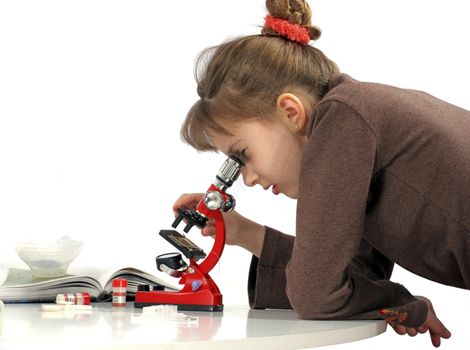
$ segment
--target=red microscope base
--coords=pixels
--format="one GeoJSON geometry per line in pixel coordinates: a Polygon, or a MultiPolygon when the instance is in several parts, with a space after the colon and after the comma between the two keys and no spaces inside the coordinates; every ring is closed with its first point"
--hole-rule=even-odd
{"type": "MultiPolygon", "coordinates": [[[[223,311],[222,295],[219,289],[208,273],[203,273],[204,265],[198,265],[194,260],[190,260],[191,264],[183,274],[179,282],[184,285],[182,289],[178,291],[163,291],[159,290],[149,291],[137,291],[134,303],[135,307],[141,307],[154,305],[167,304],[177,305],[178,310],[205,311],[223,311]]],[[[204,260],[212,260],[210,254],[208,259],[204,260]]]]}
{"type": "Polygon", "coordinates": [[[209,289],[204,290],[193,292],[178,292],[156,291],[136,292],[135,307],[142,307],[163,304],[170,304],[177,305],[178,310],[185,311],[223,311],[222,294],[213,294],[209,289]]]}

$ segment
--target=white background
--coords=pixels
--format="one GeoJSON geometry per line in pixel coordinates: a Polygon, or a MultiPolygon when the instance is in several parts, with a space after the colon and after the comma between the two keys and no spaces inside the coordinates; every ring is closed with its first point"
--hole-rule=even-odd
{"type": "MultiPolygon", "coordinates": [[[[258,33],[265,13],[263,0],[105,1],[18,1],[0,1],[0,240],[2,259],[13,265],[24,265],[15,254],[15,242],[25,238],[55,238],[66,235],[85,241],[84,249],[73,265],[133,265],[155,273],[154,256],[174,250],[156,234],[161,228],[169,228],[173,218],[171,206],[181,193],[206,191],[225,156],[216,154],[199,154],[179,140],[179,129],[187,111],[196,99],[193,65],[197,53],[205,47],[215,45],[230,37],[258,33]]],[[[464,1],[398,0],[391,2],[368,0],[312,0],[313,22],[323,30],[322,38],[314,44],[337,62],[342,71],[358,79],[423,90],[470,110],[469,88],[470,68],[468,9],[464,1]]],[[[470,347],[468,320],[470,297],[467,291],[438,285],[396,268],[392,280],[402,283],[414,294],[429,296],[439,314],[454,336],[443,345],[442,349],[461,349],[470,347]]],[[[240,212],[260,222],[292,234],[295,229],[295,201],[257,189],[245,188],[240,181],[233,188],[240,212]]],[[[251,255],[237,247],[227,247],[220,263],[211,274],[223,291],[225,304],[246,304],[246,275],[251,255]]],[[[428,336],[400,337],[390,330],[384,335],[360,342],[332,347],[338,349],[362,349],[431,348],[428,336]]],[[[210,238],[203,239],[194,229],[189,237],[205,248],[211,246],[210,238]]]]}

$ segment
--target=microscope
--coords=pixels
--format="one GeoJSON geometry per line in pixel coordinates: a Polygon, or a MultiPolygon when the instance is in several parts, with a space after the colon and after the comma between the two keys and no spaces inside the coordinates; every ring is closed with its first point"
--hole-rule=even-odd
{"type": "Polygon", "coordinates": [[[170,304],[177,305],[178,310],[207,311],[223,311],[222,295],[219,289],[209,274],[220,258],[224,248],[226,231],[222,213],[233,210],[235,206],[235,198],[226,192],[239,177],[243,163],[236,157],[230,156],[223,163],[215,179],[194,210],[183,208],[178,208],[178,215],[172,225],[174,229],[184,220],[186,224],[183,230],[186,234],[194,226],[202,229],[207,223],[210,218],[214,219],[216,233],[211,251],[206,255],[204,251],[185,236],[174,230],[161,230],[159,234],[182,253],[189,260],[189,264],[184,261],[180,253],[169,253],[156,256],[157,269],[179,279],[179,284],[184,285],[180,291],[147,290],[139,287],[135,297],[134,307],[141,307],[162,304],[170,304]]]}

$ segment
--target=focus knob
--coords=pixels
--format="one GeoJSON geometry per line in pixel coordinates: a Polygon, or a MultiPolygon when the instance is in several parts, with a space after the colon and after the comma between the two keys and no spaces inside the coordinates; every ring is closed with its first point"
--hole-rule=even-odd
{"type": "Polygon", "coordinates": [[[209,210],[216,210],[220,208],[223,204],[224,203],[224,199],[222,195],[217,191],[211,191],[206,193],[204,199],[204,203],[209,210]]]}

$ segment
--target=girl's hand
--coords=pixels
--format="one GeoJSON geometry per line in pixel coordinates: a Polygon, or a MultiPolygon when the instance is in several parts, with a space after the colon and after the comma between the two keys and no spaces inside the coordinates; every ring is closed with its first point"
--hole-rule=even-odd
{"type": "MultiPolygon", "coordinates": [[[[181,207],[183,207],[191,210],[195,210],[197,205],[202,198],[205,193],[194,193],[190,194],[183,194],[177,199],[172,208],[176,219],[178,215],[177,210],[181,207]]],[[[200,232],[205,236],[213,236],[215,233],[215,226],[212,218],[207,224],[200,232]]]]}
{"type": "MultiPolygon", "coordinates": [[[[248,249],[245,244],[247,239],[251,241],[250,230],[263,228],[262,229],[264,233],[264,227],[251,221],[237,213],[235,210],[231,212],[226,212],[222,213],[224,220],[226,231],[226,244],[243,246],[248,249]]],[[[181,207],[185,207],[189,209],[194,210],[199,202],[203,197],[205,193],[194,193],[181,195],[173,205],[173,210],[176,218],[177,214],[177,209],[181,207]]],[[[203,236],[215,236],[215,226],[214,219],[210,218],[207,224],[201,231],[203,236]]]]}
{"type": "Polygon", "coordinates": [[[425,333],[429,331],[432,343],[434,347],[439,347],[441,343],[441,338],[447,339],[451,336],[450,332],[437,317],[432,304],[430,300],[424,297],[420,296],[416,296],[416,298],[423,301],[427,304],[428,308],[428,312],[427,317],[425,321],[420,327],[414,328],[406,327],[396,323],[397,322],[389,322],[390,326],[395,330],[395,332],[401,335],[407,334],[412,337],[420,333],[425,333]]]}

